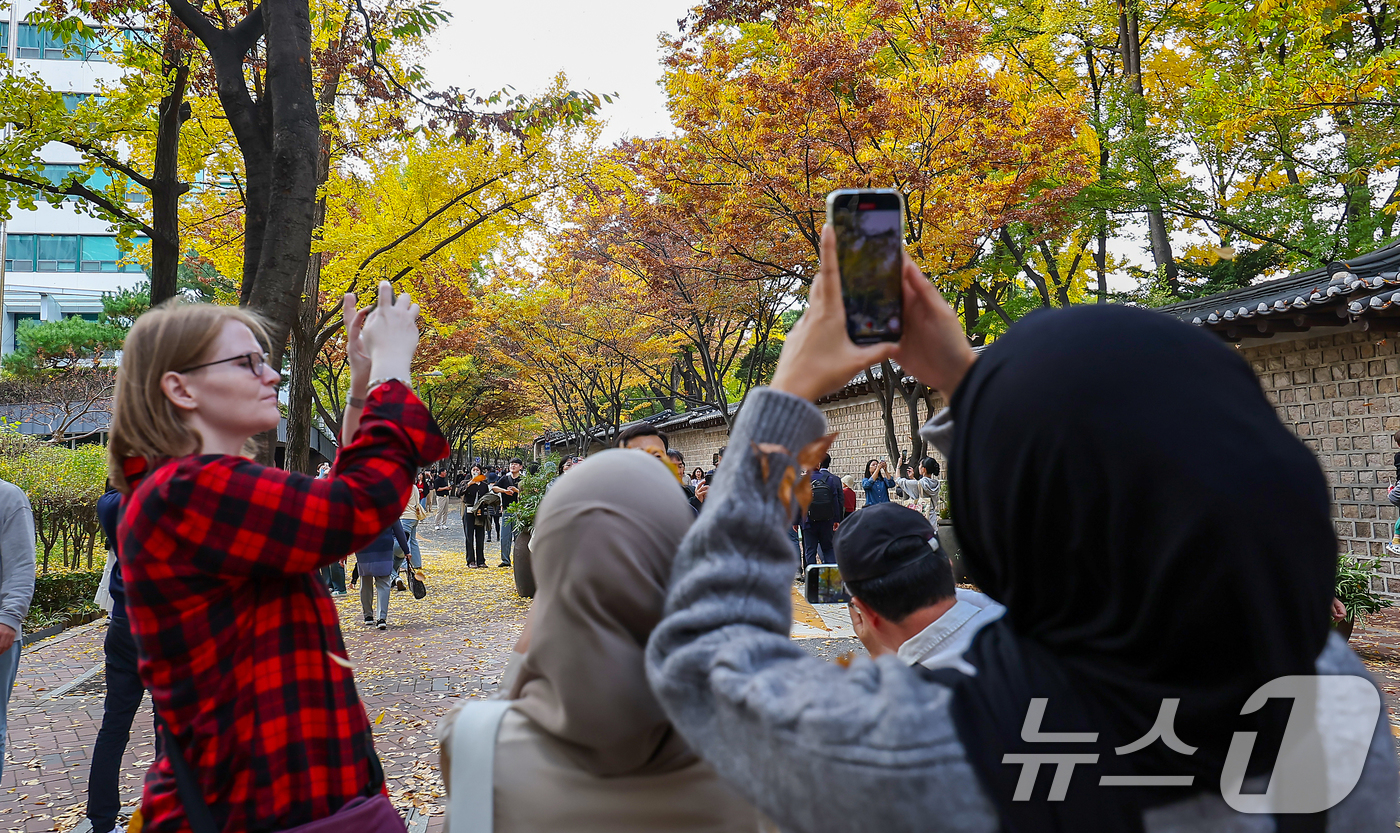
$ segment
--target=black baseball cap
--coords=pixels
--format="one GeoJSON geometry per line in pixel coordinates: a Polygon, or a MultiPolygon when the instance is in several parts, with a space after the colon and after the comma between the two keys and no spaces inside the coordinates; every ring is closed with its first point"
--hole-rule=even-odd
{"type": "Polygon", "coordinates": [[[843,581],[862,581],[881,577],[938,553],[939,546],[935,529],[920,512],[891,502],[868,506],[853,514],[840,524],[835,542],[836,559],[843,581]],[[926,542],[929,546],[910,549],[906,544],[911,541],[926,542]],[[907,546],[893,546],[902,543],[907,546]]]}

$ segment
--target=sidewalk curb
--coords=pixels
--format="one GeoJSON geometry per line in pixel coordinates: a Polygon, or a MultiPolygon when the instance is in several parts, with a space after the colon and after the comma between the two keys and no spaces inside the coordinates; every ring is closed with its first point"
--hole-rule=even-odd
{"type": "Polygon", "coordinates": [[[57,625],[42,629],[33,633],[23,635],[23,647],[28,648],[32,645],[44,643],[41,647],[47,647],[63,643],[72,638],[87,632],[99,624],[104,624],[107,617],[106,612],[98,611],[93,614],[89,614],[85,621],[71,624],[57,625]],[[47,642],[52,637],[56,636],[60,637],[47,642]]]}

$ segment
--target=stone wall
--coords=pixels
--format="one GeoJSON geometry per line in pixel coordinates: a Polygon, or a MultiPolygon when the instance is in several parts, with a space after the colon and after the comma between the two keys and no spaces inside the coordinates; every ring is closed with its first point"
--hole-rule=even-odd
{"type": "MultiPolygon", "coordinates": [[[[1358,557],[1381,559],[1380,571],[1373,580],[1374,589],[1400,600],[1400,561],[1382,550],[1391,537],[1398,510],[1386,500],[1386,490],[1395,480],[1394,453],[1398,450],[1390,435],[1400,428],[1400,338],[1364,332],[1354,326],[1321,334],[1304,333],[1292,338],[1247,341],[1238,349],[1260,378],[1263,389],[1283,421],[1319,458],[1331,488],[1333,517],[1341,552],[1358,557]]],[[[820,404],[833,430],[840,432],[832,448],[832,470],[839,475],[852,474],[859,476],[868,458],[886,456],[879,400],[873,394],[820,404]]],[[[711,456],[728,438],[722,425],[712,428],[672,432],[670,441],[685,452],[688,467],[708,466],[711,456]]],[[[896,414],[903,446],[904,419],[896,414]]]]}
{"type": "MultiPolygon", "coordinates": [[[[831,427],[838,435],[830,450],[832,457],[831,471],[839,476],[855,475],[854,488],[863,501],[863,491],[859,485],[868,459],[888,457],[884,441],[884,426],[879,397],[871,394],[818,404],[831,427]]],[[[722,423],[717,426],[699,429],[667,430],[671,446],[683,451],[688,471],[699,465],[708,469],[714,452],[727,443],[727,431],[722,423]]],[[[901,400],[896,409],[896,430],[902,449],[908,451],[910,443],[907,434],[907,412],[901,400]]],[[[920,417],[927,420],[928,414],[921,406],[920,417]]],[[[935,452],[941,467],[947,462],[935,452]]],[[[892,460],[891,473],[896,473],[892,460]]]]}
{"type": "Polygon", "coordinates": [[[1400,345],[1393,337],[1349,329],[1341,332],[1247,345],[1240,350],[1258,375],[1267,397],[1276,407],[1282,420],[1318,455],[1331,488],[1333,520],[1342,552],[1359,557],[1382,559],[1379,574],[1373,578],[1373,588],[1400,599],[1400,560],[1389,556],[1382,548],[1391,538],[1397,510],[1386,500],[1386,490],[1395,480],[1393,433],[1400,428],[1400,397],[1395,386],[1400,369],[1400,345]]]}

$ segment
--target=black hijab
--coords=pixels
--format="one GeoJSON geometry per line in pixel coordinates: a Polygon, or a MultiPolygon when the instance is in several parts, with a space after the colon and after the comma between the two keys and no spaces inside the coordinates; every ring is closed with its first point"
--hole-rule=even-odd
{"type": "Polygon", "coordinates": [[[953,713],[962,742],[1007,831],[1141,831],[1143,809],[1219,789],[1221,767],[1234,731],[1258,731],[1250,774],[1270,772],[1288,715],[1288,701],[1276,701],[1253,715],[1240,717],[1242,704],[1259,685],[1282,675],[1311,674],[1325,643],[1337,552],[1325,479],[1313,454],[1282,425],[1248,365],[1217,337],[1154,312],[1115,306],[1040,312],[1016,324],[975,363],[953,398],[952,512],[967,567],[980,588],[1009,609],[1004,618],[982,630],[965,657],[979,672],[956,680],[953,713]],[[1055,766],[1042,766],[1030,801],[1011,801],[1022,767],[1002,762],[1005,753],[1098,753],[1097,763],[1076,766],[1065,801],[1046,801],[1055,766]],[[1150,733],[1164,698],[1181,698],[1174,722],[1176,737],[1196,751],[1185,755],[1159,740],[1131,754],[1114,753],[1150,733]],[[1020,737],[1031,699],[1049,698],[1041,732],[1098,732],[1093,743],[1028,743],[1020,737]],[[1191,787],[1100,787],[1099,776],[1194,775],[1191,787]]]}

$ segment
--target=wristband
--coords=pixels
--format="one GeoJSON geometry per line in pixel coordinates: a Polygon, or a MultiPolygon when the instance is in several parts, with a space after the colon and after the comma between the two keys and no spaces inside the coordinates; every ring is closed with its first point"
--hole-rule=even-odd
{"type": "Polygon", "coordinates": [[[363,409],[367,399],[353,396],[348,396],[348,405],[351,407],[363,409]]]}
{"type": "Polygon", "coordinates": [[[399,381],[412,391],[413,389],[411,382],[407,379],[400,377],[384,377],[371,380],[366,391],[372,391],[379,386],[391,381],[399,381]]]}

